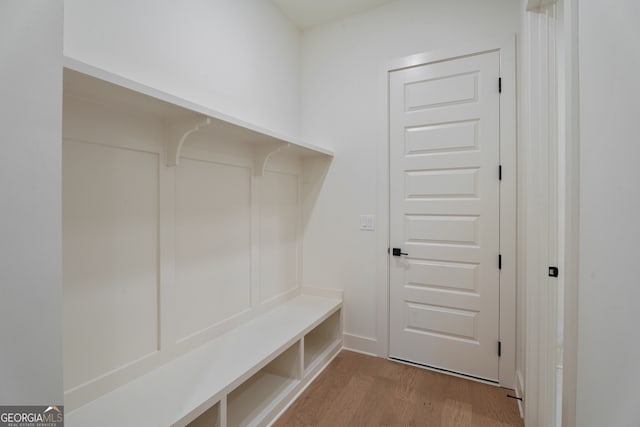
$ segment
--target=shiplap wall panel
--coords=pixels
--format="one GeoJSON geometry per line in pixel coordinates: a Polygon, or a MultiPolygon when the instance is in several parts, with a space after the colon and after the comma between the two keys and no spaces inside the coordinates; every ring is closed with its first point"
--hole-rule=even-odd
{"type": "Polygon", "coordinates": [[[182,159],[176,173],[176,293],[178,328],[178,341],[219,323],[250,308],[251,300],[251,169],[192,159],[182,159]]]}
{"type": "Polygon", "coordinates": [[[158,180],[159,154],[66,139],[63,144],[63,215],[64,349],[65,389],[72,388],[156,352],[158,348],[158,180]]]}

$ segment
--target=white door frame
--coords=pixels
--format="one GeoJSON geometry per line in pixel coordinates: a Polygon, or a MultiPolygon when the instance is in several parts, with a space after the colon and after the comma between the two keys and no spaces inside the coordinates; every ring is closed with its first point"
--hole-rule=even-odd
{"type": "MultiPolygon", "coordinates": [[[[389,73],[396,70],[445,60],[494,51],[500,52],[500,74],[502,78],[502,90],[500,104],[500,155],[503,172],[501,186],[500,248],[502,256],[500,299],[500,340],[502,344],[502,353],[499,363],[499,384],[504,387],[515,388],[516,316],[516,188],[517,181],[516,158],[516,41],[514,36],[507,41],[485,42],[461,48],[442,50],[408,56],[390,62],[384,69],[384,77],[387,101],[389,94],[389,73]]],[[[382,139],[378,151],[378,167],[380,171],[379,194],[377,208],[379,231],[376,246],[379,257],[377,261],[377,354],[381,357],[389,357],[389,302],[390,298],[389,267],[389,212],[389,112],[387,107],[383,120],[387,125],[387,138],[382,139]]]]}
{"type": "Polygon", "coordinates": [[[521,202],[527,215],[522,218],[524,243],[520,246],[523,265],[521,277],[525,303],[525,364],[517,368],[524,369],[524,378],[520,378],[518,392],[524,395],[524,418],[527,425],[563,426],[574,427],[577,374],[578,237],[579,231],[579,148],[577,0],[521,0],[523,10],[521,82],[521,146],[524,165],[521,202]],[[558,265],[560,272],[558,279],[548,279],[546,272],[547,265],[558,265]],[[548,182],[539,183],[538,175],[543,168],[550,171],[548,182]],[[548,199],[541,202],[540,195],[548,199]]]}
{"type": "Polygon", "coordinates": [[[563,330],[563,344],[562,415],[561,425],[565,427],[576,427],[576,417],[578,330],[579,222],[580,189],[579,146],[579,104],[578,41],[578,0],[559,0],[560,44],[560,54],[562,66],[559,84],[559,91],[561,100],[560,107],[563,116],[560,121],[565,123],[560,135],[563,146],[564,158],[560,165],[559,175],[565,180],[562,184],[564,201],[564,213],[559,217],[563,225],[563,252],[559,261],[564,266],[563,330]]]}
{"type": "Polygon", "coordinates": [[[522,207],[520,243],[521,265],[520,285],[523,293],[524,315],[520,317],[524,322],[524,341],[525,361],[524,366],[518,366],[518,394],[524,398],[524,418],[527,425],[542,425],[551,427],[555,425],[556,404],[558,333],[558,291],[562,278],[550,278],[546,269],[550,266],[560,267],[558,255],[558,211],[559,207],[558,180],[558,102],[557,19],[556,6],[550,2],[538,5],[536,1],[535,9],[524,12],[522,47],[520,129],[521,167],[520,203],[522,207]]]}

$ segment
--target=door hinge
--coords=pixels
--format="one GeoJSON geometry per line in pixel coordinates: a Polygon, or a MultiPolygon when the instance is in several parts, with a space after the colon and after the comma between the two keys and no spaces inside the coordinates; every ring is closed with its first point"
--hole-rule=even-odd
{"type": "Polygon", "coordinates": [[[501,269],[502,267],[502,258],[501,254],[499,254],[498,259],[498,268],[501,269]]]}
{"type": "Polygon", "coordinates": [[[501,341],[498,341],[497,349],[498,351],[498,356],[501,357],[501,341]]]}
{"type": "Polygon", "coordinates": [[[499,165],[499,180],[502,180],[502,165],[499,165]]]}
{"type": "Polygon", "coordinates": [[[502,79],[500,76],[498,80],[498,85],[499,93],[503,92],[502,91],[502,79]]]}

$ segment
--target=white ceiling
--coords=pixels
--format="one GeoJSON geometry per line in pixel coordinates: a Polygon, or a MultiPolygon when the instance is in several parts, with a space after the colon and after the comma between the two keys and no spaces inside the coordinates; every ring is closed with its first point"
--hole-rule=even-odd
{"type": "Polygon", "coordinates": [[[272,0],[275,5],[282,10],[283,13],[290,18],[295,25],[302,30],[365,11],[393,1],[394,0],[272,0]]]}

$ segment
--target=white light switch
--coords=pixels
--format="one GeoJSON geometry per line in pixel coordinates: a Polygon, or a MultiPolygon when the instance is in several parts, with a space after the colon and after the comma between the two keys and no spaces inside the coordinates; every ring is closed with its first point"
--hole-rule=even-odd
{"type": "Polygon", "coordinates": [[[360,230],[371,231],[375,230],[375,216],[373,215],[361,215],[360,218],[360,230]]]}

